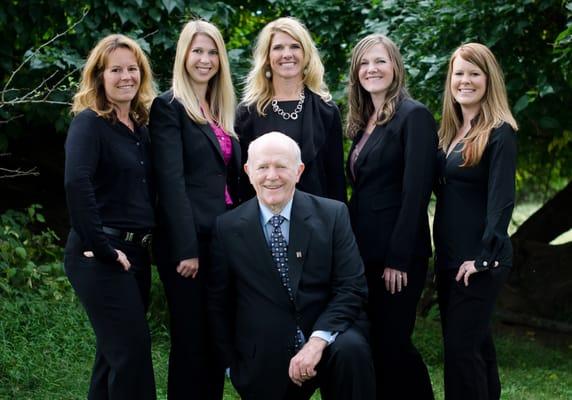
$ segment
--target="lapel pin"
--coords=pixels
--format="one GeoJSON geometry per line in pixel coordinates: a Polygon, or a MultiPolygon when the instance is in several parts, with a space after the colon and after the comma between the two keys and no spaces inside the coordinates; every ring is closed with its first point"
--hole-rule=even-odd
{"type": "Polygon", "coordinates": [[[296,258],[301,259],[302,257],[302,252],[300,251],[296,251],[296,258]]]}

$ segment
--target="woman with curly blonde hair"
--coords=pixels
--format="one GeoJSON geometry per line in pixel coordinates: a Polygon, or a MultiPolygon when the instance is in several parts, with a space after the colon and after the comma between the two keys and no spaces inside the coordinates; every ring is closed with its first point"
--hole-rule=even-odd
{"type": "MultiPolygon", "coordinates": [[[[244,164],[247,160],[247,149],[251,141],[264,134],[273,131],[283,132],[297,142],[301,148],[305,170],[298,185],[299,189],[314,194],[343,201],[346,199],[346,193],[343,165],[342,127],[338,108],[331,100],[331,96],[324,81],[324,68],[317,49],[308,31],[300,21],[291,17],[284,17],[273,21],[266,25],[259,34],[254,52],[253,66],[247,77],[243,99],[238,108],[235,128],[240,139],[244,164]]],[[[247,177],[244,173],[241,180],[241,202],[255,195],[247,177]]]]}
{"type": "Polygon", "coordinates": [[[66,245],[64,263],[66,274],[88,315],[96,336],[96,352],[88,399],[156,399],[155,386],[151,356],[151,341],[145,315],[149,302],[151,263],[149,252],[151,230],[155,224],[153,208],[154,194],[150,158],[150,146],[147,128],[148,108],[154,95],[152,74],[146,56],[135,41],[123,35],[115,34],[103,38],[91,52],[83,70],[79,91],[75,96],[72,111],[76,114],[70,125],[66,142],[65,185],[69,213],[72,227],[66,245]]]}
{"type": "Polygon", "coordinates": [[[518,127],[508,105],[506,90],[500,66],[490,49],[480,43],[466,43],[457,48],[450,58],[443,98],[443,117],[439,134],[437,202],[434,224],[435,256],[440,312],[444,339],[445,371],[445,399],[499,399],[501,390],[495,351],[491,330],[491,318],[496,300],[512,264],[512,246],[507,231],[514,205],[516,160],[516,131],[518,127]]]}

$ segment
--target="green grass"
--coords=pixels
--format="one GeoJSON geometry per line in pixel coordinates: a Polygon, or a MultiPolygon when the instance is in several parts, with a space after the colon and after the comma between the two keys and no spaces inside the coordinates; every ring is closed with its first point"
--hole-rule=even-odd
{"type": "MultiPolygon", "coordinates": [[[[85,313],[72,294],[59,301],[46,301],[33,294],[24,297],[0,300],[0,399],[60,400],[85,398],[94,350],[94,337],[85,313]]],[[[556,344],[545,340],[540,341],[533,335],[508,333],[504,331],[497,334],[497,348],[503,386],[503,399],[548,399],[552,400],[572,398],[572,338],[568,337],[556,344]]],[[[431,317],[419,319],[415,334],[415,341],[429,367],[437,399],[443,399],[442,378],[442,352],[439,322],[431,317]]],[[[153,294],[157,299],[152,309],[153,356],[159,399],[166,399],[166,383],[168,352],[168,337],[165,326],[158,322],[160,309],[164,303],[159,283],[154,281],[153,294]]],[[[225,390],[225,399],[239,399],[228,381],[225,390]]]]}

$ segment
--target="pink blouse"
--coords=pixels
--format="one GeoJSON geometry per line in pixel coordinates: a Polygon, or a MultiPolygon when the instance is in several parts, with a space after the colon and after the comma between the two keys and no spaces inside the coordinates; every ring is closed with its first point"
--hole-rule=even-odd
{"type": "MultiPolygon", "coordinates": [[[[225,165],[227,167],[229,163],[232,156],[232,140],[225,132],[221,127],[211,122],[210,126],[216,136],[219,143],[225,165]]],[[[228,190],[228,185],[225,185],[225,204],[229,206],[233,204],[233,202],[228,190]]]]}

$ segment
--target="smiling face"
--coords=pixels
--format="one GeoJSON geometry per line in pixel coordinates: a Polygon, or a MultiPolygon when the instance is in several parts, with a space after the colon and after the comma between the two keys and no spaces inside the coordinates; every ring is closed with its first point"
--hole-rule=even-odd
{"type": "Polygon", "coordinates": [[[303,78],[303,68],[304,52],[301,43],[297,41],[291,36],[282,32],[276,32],[273,36],[271,41],[269,53],[269,63],[273,76],[288,79],[296,78],[302,80],[303,78]]]}
{"type": "Polygon", "coordinates": [[[452,68],[451,85],[451,92],[454,98],[461,107],[465,109],[470,109],[479,108],[487,88],[487,78],[485,73],[476,65],[469,62],[458,56],[453,62],[452,68]]]}
{"type": "Polygon", "coordinates": [[[135,56],[132,51],[126,48],[120,47],[109,53],[103,75],[103,79],[105,94],[108,101],[120,108],[126,107],[128,110],[131,102],[138,92],[140,84],[140,70],[135,56]]]}
{"type": "Polygon", "coordinates": [[[185,66],[187,72],[193,84],[197,86],[203,85],[207,85],[210,79],[216,75],[219,69],[219,53],[216,45],[211,37],[203,33],[197,33],[193,38],[189,47],[186,59],[185,66]]]}
{"type": "Polygon", "coordinates": [[[384,45],[380,43],[373,46],[366,51],[364,53],[360,60],[358,74],[360,85],[373,97],[380,97],[383,102],[387,92],[394,80],[394,66],[384,45]]]}
{"type": "Polygon", "coordinates": [[[252,142],[249,152],[248,159],[245,170],[256,192],[259,201],[274,213],[279,213],[293,196],[295,188],[304,169],[304,165],[296,159],[294,147],[296,143],[288,143],[290,139],[281,134],[270,133],[257,139],[259,143],[252,142]]]}

